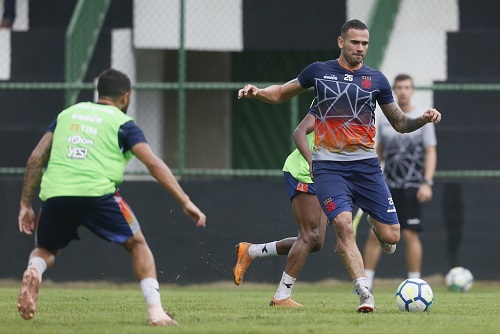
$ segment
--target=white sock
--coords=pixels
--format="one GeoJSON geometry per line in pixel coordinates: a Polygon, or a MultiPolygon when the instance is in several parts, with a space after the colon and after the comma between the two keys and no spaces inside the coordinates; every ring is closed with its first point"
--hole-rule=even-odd
{"type": "Polygon", "coordinates": [[[280,282],[279,286],[274,296],[275,300],[283,300],[289,297],[290,297],[294,283],[295,283],[296,279],[283,272],[282,278],[280,282]]]}
{"type": "Polygon", "coordinates": [[[40,274],[39,279],[40,283],[42,280],[42,276],[45,271],[46,271],[47,267],[47,265],[44,259],[40,257],[34,257],[29,260],[27,268],[36,268],[40,274]]]}
{"type": "Polygon", "coordinates": [[[143,293],[145,299],[148,312],[150,317],[156,315],[163,314],[164,312],[161,302],[160,294],[159,289],[159,284],[157,280],[153,278],[146,278],[140,281],[140,286],[143,293]]]}
{"type": "Polygon", "coordinates": [[[370,291],[374,290],[373,289],[373,279],[374,281],[375,270],[369,269],[365,269],[365,273],[367,286],[370,291]]]}
{"type": "Polygon", "coordinates": [[[408,278],[420,278],[421,276],[421,272],[408,272],[408,278]]]}
{"type": "Polygon", "coordinates": [[[367,285],[367,281],[366,277],[359,277],[354,280],[353,279],[353,284],[356,290],[356,291],[360,296],[366,292],[370,293],[367,285]]]}
{"type": "Polygon", "coordinates": [[[267,243],[263,244],[252,244],[248,249],[250,257],[253,259],[255,258],[271,256],[278,256],[276,246],[277,241],[267,243]]]}

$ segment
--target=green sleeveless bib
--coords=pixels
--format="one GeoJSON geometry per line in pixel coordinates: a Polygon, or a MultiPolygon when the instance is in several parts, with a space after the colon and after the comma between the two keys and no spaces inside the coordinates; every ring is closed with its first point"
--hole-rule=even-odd
{"type": "Polygon", "coordinates": [[[52,197],[71,196],[98,197],[115,192],[117,186],[122,182],[125,167],[132,154],[129,150],[125,155],[120,150],[118,140],[118,133],[120,126],[133,119],[114,106],[96,104],[88,102],[83,102],[75,105],[63,111],[58,115],[56,127],[54,133],[52,147],[47,169],[43,175],[41,185],[40,198],[44,201],[52,197]]]}

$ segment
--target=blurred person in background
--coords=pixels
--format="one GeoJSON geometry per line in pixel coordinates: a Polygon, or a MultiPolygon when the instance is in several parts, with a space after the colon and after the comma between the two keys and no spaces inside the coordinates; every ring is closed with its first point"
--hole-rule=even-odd
{"type": "MultiPolygon", "coordinates": [[[[379,160],[384,166],[384,174],[395,204],[401,228],[402,237],[405,242],[405,255],[408,278],[420,278],[421,272],[423,250],[420,235],[422,231],[422,204],[431,201],[433,194],[432,187],[437,160],[435,127],[433,123],[407,134],[402,134],[395,131],[388,120],[381,116],[377,128],[376,149],[379,160]]],[[[399,74],[394,78],[393,89],[398,104],[404,113],[409,117],[417,117],[422,114],[423,110],[413,105],[411,100],[415,90],[412,77],[406,74],[399,74]]],[[[365,273],[369,289],[372,290],[375,271],[381,252],[376,236],[370,230],[364,249],[364,255],[365,273]]]]}

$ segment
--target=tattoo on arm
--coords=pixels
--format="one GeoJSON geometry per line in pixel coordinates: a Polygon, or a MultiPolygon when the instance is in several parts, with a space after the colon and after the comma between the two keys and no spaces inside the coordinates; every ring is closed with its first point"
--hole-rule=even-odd
{"type": "Polygon", "coordinates": [[[415,118],[411,118],[407,117],[397,104],[394,101],[393,103],[382,105],[381,108],[390,123],[395,130],[401,133],[405,133],[412,132],[420,128],[426,124],[422,117],[415,118]]]}
{"type": "Polygon", "coordinates": [[[406,118],[406,125],[404,129],[404,131],[405,133],[410,132],[412,132],[420,128],[426,124],[421,116],[417,118],[406,118]]]}
{"type": "Polygon", "coordinates": [[[29,159],[26,167],[21,198],[21,203],[25,205],[31,205],[33,195],[40,184],[42,173],[42,169],[48,160],[50,155],[51,150],[52,138],[52,133],[47,133],[41,140],[31,155],[29,159]]]}

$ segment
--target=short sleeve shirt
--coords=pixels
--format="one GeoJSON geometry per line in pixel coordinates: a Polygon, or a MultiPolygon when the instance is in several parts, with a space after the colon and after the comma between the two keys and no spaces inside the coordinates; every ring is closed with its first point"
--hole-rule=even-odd
{"type": "Polygon", "coordinates": [[[376,71],[363,64],[360,69],[353,71],[343,68],[336,59],[324,62],[317,62],[309,65],[300,73],[297,79],[303,88],[315,87],[317,105],[311,113],[316,117],[314,131],[316,135],[313,150],[313,160],[349,161],[373,158],[377,155],[374,147],[376,130],[375,125],[375,113],[376,103],[383,105],[394,102],[391,87],[387,79],[380,71],[376,71]]]}
{"type": "MultiPolygon", "coordinates": [[[[385,116],[381,115],[378,122],[377,145],[381,144],[383,148],[384,173],[388,186],[395,189],[418,188],[422,184],[425,170],[425,148],[429,147],[433,147],[437,145],[434,123],[429,123],[414,132],[402,134],[395,131],[385,116]]],[[[409,117],[414,118],[421,116],[424,111],[420,109],[415,109],[405,114],[409,117]]]]}

